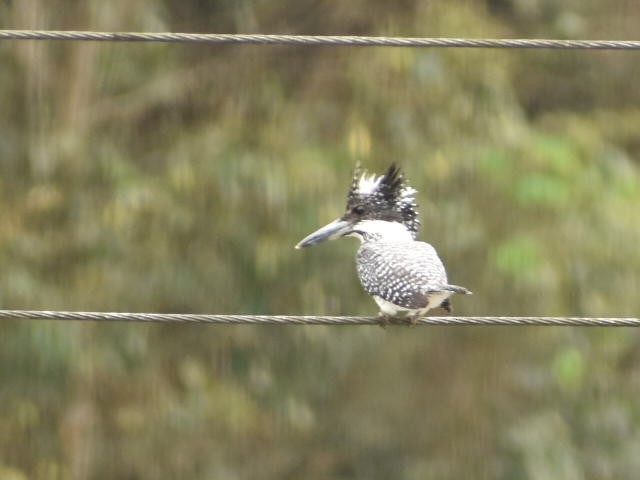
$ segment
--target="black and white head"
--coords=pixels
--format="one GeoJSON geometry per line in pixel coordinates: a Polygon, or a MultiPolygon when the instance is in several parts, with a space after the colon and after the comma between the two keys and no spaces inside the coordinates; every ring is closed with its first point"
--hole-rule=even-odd
{"type": "Polygon", "coordinates": [[[347,236],[355,236],[364,241],[387,239],[392,240],[416,240],[420,223],[418,219],[417,205],[414,197],[416,190],[410,187],[399,167],[393,163],[383,175],[368,174],[357,167],[348,196],[346,212],[341,217],[311,234],[298,243],[296,249],[311,246],[325,241],[347,236]]]}

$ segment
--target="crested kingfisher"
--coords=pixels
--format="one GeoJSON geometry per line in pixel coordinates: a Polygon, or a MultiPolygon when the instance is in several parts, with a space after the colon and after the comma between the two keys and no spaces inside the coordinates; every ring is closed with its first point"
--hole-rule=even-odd
{"type": "Polygon", "coordinates": [[[413,322],[433,308],[441,307],[448,312],[452,311],[450,299],[451,294],[472,294],[466,288],[449,284],[443,263],[432,245],[416,240],[420,223],[418,219],[417,205],[414,196],[417,192],[409,185],[399,167],[392,163],[384,175],[370,175],[356,168],[347,201],[346,212],[341,217],[307,236],[296,245],[297,249],[312,246],[325,241],[347,236],[357,237],[361,243],[356,258],[357,273],[364,290],[375,300],[383,317],[407,317],[413,322]]]}

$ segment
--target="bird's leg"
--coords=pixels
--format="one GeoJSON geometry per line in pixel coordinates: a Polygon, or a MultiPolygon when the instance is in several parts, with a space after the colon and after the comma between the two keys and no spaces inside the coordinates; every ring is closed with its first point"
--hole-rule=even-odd
{"type": "Polygon", "coordinates": [[[451,314],[453,311],[451,303],[451,300],[448,298],[442,302],[440,306],[448,313],[451,314]]]}
{"type": "Polygon", "coordinates": [[[410,326],[416,326],[418,322],[418,320],[424,316],[419,313],[413,313],[415,314],[410,314],[406,317],[409,322],[410,326]]]}
{"type": "Polygon", "coordinates": [[[378,325],[385,330],[390,323],[390,316],[386,314],[381,311],[379,311],[378,316],[379,320],[378,325]]]}

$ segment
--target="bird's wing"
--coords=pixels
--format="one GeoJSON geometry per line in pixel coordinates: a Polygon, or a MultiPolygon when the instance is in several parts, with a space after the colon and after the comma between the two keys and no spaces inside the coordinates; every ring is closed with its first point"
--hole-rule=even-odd
{"type": "Polygon", "coordinates": [[[396,243],[376,242],[363,244],[358,252],[357,259],[358,274],[365,291],[370,295],[375,295],[403,308],[414,309],[424,308],[428,303],[428,297],[430,293],[446,290],[447,280],[445,269],[434,248],[429,244],[422,242],[408,242],[396,243]]]}

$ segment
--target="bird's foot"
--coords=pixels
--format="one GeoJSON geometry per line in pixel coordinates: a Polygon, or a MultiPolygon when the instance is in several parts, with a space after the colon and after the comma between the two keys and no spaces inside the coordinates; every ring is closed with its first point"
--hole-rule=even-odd
{"type": "Polygon", "coordinates": [[[385,330],[390,323],[390,319],[391,317],[387,315],[382,312],[379,312],[378,316],[379,320],[378,325],[385,330]]]}
{"type": "Polygon", "coordinates": [[[440,306],[448,313],[451,314],[453,311],[451,303],[451,300],[448,298],[442,302],[440,306]]]}
{"type": "Polygon", "coordinates": [[[418,313],[410,315],[407,315],[406,319],[408,320],[408,324],[413,327],[417,325],[419,320],[425,316],[418,313]]]}

